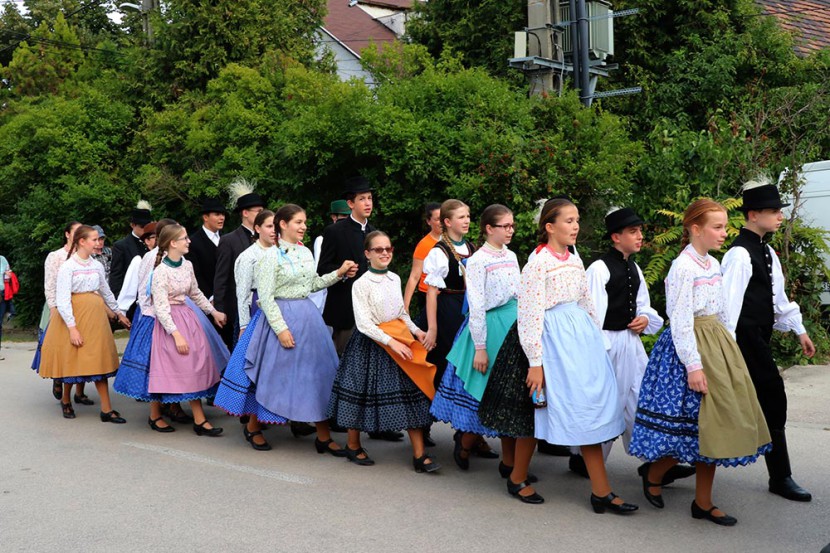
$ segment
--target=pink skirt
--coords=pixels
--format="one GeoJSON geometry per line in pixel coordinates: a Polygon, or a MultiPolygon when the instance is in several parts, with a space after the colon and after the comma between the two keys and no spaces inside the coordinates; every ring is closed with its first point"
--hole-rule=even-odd
{"type": "Polygon", "coordinates": [[[190,308],[185,305],[171,305],[172,318],[179,332],[184,338],[190,349],[184,356],[177,351],[173,337],[166,332],[157,319],[153,329],[148,388],[149,393],[189,393],[198,392],[210,388],[219,382],[220,374],[204,332],[196,316],[190,308]]]}

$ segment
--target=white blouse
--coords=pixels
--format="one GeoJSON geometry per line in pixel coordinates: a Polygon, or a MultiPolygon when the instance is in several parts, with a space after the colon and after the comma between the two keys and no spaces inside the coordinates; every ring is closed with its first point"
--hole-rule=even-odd
{"type": "MultiPolygon", "coordinates": [[[[724,286],[727,302],[727,328],[734,336],[736,327],[740,316],[747,287],[752,274],[752,268],[749,254],[744,247],[733,247],[728,250],[723,259],[722,267],[724,286]]],[[[798,335],[807,333],[803,323],[799,305],[789,300],[786,294],[785,285],[785,280],[780,260],[773,249],[768,244],[772,259],[772,284],[774,315],[774,329],[784,332],[791,331],[798,335]]]]}
{"type": "Polygon", "coordinates": [[[71,298],[72,294],[79,293],[98,292],[112,311],[119,315],[124,314],[119,309],[115,298],[107,282],[104,267],[100,262],[91,258],[83,260],[74,253],[70,259],[63,263],[58,271],[56,285],[56,305],[59,313],[68,327],[74,327],[76,323],[73,312],[71,298]]]}
{"type": "Polygon", "coordinates": [[[63,248],[53,251],[48,254],[44,263],[44,287],[45,297],[47,305],[50,309],[56,306],[56,288],[58,271],[62,265],[67,259],[68,251],[63,248]]]}
{"type": "MultiPolygon", "coordinates": [[[[601,322],[605,321],[608,307],[608,297],[606,286],[611,277],[608,267],[604,261],[598,260],[589,266],[586,272],[590,293],[595,306],[597,319],[601,322]]],[[[636,301],[636,316],[644,316],[648,318],[648,323],[643,334],[655,334],[662,328],[664,321],[657,311],[651,307],[649,292],[642,272],[639,265],[635,264],[640,281],[636,301]]],[[[607,333],[619,331],[603,331],[607,333]]]]}
{"type": "Polygon", "coordinates": [[[357,330],[371,339],[387,345],[393,338],[381,330],[377,325],[397,319],[403,320],[409,330],[414,334],[420,331],[404,308],[400,277],[392,272],[379,274],[368,271],[354,282],[352,289],[352,300],[357,330]]]}
{"type": "Polygon", "coordinates": [[[587,280],[582,260],[577,256],[570,254],[562,260],[556,258],[548,247],[544,247],[537,254],[522,270],[522,282],[518,302],[518,329],[520,342],[531,366],[541,366],[543,357],[542,336],[544,325],[545,311],[559,304],[575,302],[590,315],[597,327],[601,330],[601,325],[596,316],[593,303],[588,289],[587,280]]]}
{"type": "Polygon", "coordinates": [[[497,251],[486,243],[469,258],[466,265],[466,286],[469,309],[469,329],[476,349],[486,349],[487,331],[486,312],[507,303],[518,296],[521,274],[516,255],[505,246],[497,251]]]}
{"type": "Polygon", "coordinates": [[[236,284],[236,292],[238,308],[239,324],[240,328],[246,327],[250,321],[250,311],[253,295],[255,267],[271,247],[267,248],[263,247],[258,240],[241,253],[237,258],[234,264],[234,276],[236,284]]]}
{"type": "Polygon", "coordinates": [[[156,247],[143,255],[138,270],[138,279],[139,283],[138,290],[138,304],[141,310],[142,315],[155,317],[155,310],[152,301],[151,293],[148,294],[148,289],[149,280],[154,268],[156,258],[158,251],[158,247],[156,247]]]}
{"type": "Polygon", "coordinates": [[[162,262],[153,270],[151,287],[152,291],[152,298],[156,318],[167,333],[171,334],[177,330],[171,311],[171,305],[183,305],[186,297],[190,297],[198,307],[208,315],[212,314],[215,310],[212,305],[204,295],[199,288],[191,262],[183,258],[183,264],[177,267],[172,267],[162,262]]]}
{"type": "Polygon", "coordinates": [[[717,315],[722,323],[726,325],[726,316],[721,269],[717,260],[710,255],[701,256],[689,244],[673,262],[665,281],[667,313],[670,320],[672,339],[678,356],[688,373],[702,369],[701,358],[698,350],[694,333],[694,317],[717,315]]]}
{"type": "MultiPolygon", "coordinates": [[[[424,261],[422,272],[426,275],[425,284],[431,286],[441,289],[445,289],[446,285],[443,279],[448,275],[449,269],[449,260],[446,253],[439,248],[433,247],[428,254],[424,261]]],[[[462,246],[454,246],[455,251],[464,257],[469,255],[469,248],[466,241],[462,246]]]]}

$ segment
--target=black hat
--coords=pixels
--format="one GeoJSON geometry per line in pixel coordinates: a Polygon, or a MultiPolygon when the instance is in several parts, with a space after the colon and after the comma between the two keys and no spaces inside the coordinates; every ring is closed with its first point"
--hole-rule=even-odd
{"type": "Polygon", "coordinates": [[[740,210],[746,213],[751,210],[774,209],[778,209],[789,206],[789,203],[782,203],[779,192],[776,186],[771,184],[764,184],[764,185],[745,188],[742,194],[743,200],[743,204],[740,210]]]}
{"type": "Polygon", "coordinates": [[[200,214],[214,213],[218,213],[227,214],[227,210],[221,201],[215,198],[205,198],[202,203],[200,214]]]}
{"type": "Polygon", "coordinates": [[[152,221],[150,204],[144,201],[140,201],[132,211],[130,221],[131,223],[143,226],[152,221]]]}
{"type": "Polygon", "coordinates": [[[355,195],[366,192],[373,192],[373,189],[367,178],[361,175],[357,175],[345,180],[343,194],[346,198],[350,195],[355,195]]]}
{"type": "Polygon", "coordinates": [[[245,209],[249,209],[255,207],[265,207],[266,203],[259,194],[253,192],[240,196],[237,202],[235,210],[236,212],[240,212],[245,209]]]}
{"type": "Polygon", "coordinates": [[[611,234],[618,232],[628,227],[643,225],[644,221],[630,208],[621,208],[606,215],[605,219],[606,231],[605,237],[610,238],[611,234]]]}

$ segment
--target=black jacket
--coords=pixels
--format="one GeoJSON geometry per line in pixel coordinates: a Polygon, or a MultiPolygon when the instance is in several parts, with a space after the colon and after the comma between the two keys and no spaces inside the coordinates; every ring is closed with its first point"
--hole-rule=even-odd
{"type": "Polygon", "coordinates": [[[245,227],[241,226],[234,231],[221,237],[216,252],[215,272],[213,285],[214,307],[219,311],[227,315],[227,322],[226,327],[233,329],[234,323],[238,319],[235,281],[234,274],[234,263],[238,256],[253,243],[253,235],[245,227]]]}
{"type": "Polygon", "coordinates": [[[218,246],[214,245],[201,226],[197,231],[190,235],[190,250],[186,257],[192,264],[199,288],[208,299],[214,294],[214,279],[216,270],[217,252],[218,246]]]}
{"type": "Polygon", "coordinates": [[[328,293],[323,315],[326,324],[337,330],[346,330],[354,327],[355,323],[351,292],[354,281],[367,271],[368,264],[364,254],[363,244],[366,234],[376,229],[367,223],[365,233],[361,228],[360,224],[349,217],[331,224],[323,230],[323,240],[318,267],[318,275],[324,275],[339,268],[345,260],[351,260],[359,264],[359,269],[355,277],[339,282],[328,288],[328,293]]]}
{"type": "Polygon", "coordinates": [[[109,283],[113,293],[117,297],[122,287],[126,272],[133,258],[138,255],[144,255],[148,250],[143,242],[131,233],[125,237],[115,242],[112,247],[112,261],[110,270],[109,283]]]}

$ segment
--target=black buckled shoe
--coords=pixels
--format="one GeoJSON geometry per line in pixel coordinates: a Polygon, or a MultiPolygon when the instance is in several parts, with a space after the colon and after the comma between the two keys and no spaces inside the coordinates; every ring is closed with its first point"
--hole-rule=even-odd
{"type": "Polygon", "coordinates": [[[347,446],[345,449],[346,456],[350,462],[352,462],[360,466],[371,466],[375,464],[374,460],[370,458],[367,451],[361,447],[355,450],[351,449],[347,446]],[[363,457],[359,457],[362,453],[363,457]]]}
{"type": "Polygon", "coordinates": [[[167,433],[174,432],[175,428],[170,425],[163,427],[156,424],[164,418],[160,416],[159,418],[153,419],[148,417],[148,423],[152,430],[162,433],[167,433]]]}
{"type": "Polygon", "coordinates": [[[61,402],[62,413],[64,418],[71,419],[77,418],[73,408],[71,402],[65,404],[61,402]]]}
{"type": "Polygon", "coordinates": [[[252,448],[258,451],[270,451],[273,447],[266,441],[264,441],[264,437],[262,431],[258,430],[253,432],[249,432],[246,427],[244,429],[244,435],[246,439],[250,444],[252,448]],[[260,444],[256,443],[253,439],[257,436],[263,436],[264,443],[260,444]]]}
{"type": "Polygon", "coordinates": [[[413,466],[416,473],[430,473],[438,471],[442,466],[430,456],[427,454],[425,454],[417,458],[413,458],[413,466]],[[430,463],[426,463],[427,459],[431,461],[430,463]]]}
{"type": "Polygon", "coordinates": [[[454,443],[453,458],[455,462],[460,469],[465,471],[469,469],[469,458],[471,450],[463,447],[462,443],[463,433],[457,430],[453,437],[454,443]],[[466,453],[466,457],[462,457],[462,453],[466,453]]]}
{"type": "Polygon", "coordinates": [[[661,484],[663,486],[668,486],[677,480],[690,477],[696,474],[696,469],[694,466],[682,464],[677,464],[669,469],[663,476],[661,484]]]}
{"type": "Polygon", "coordinates": [[[290,430],[293,436],[296,438],[308,436],[316,432],[316,426],[303,422],[290,421],[290,430]]]}
{"type": "Polygon", "coordinates": [[[786,499],[794,501],[805,502],[810,502],[812,498],[810,492],[800,486],[790,477],[775,480],[769,479],[769,491],[786,499]]]}
{"type": "MultiPolygon", "coordinates": [[[[509,478],[514,468],[501,462],[499,464],[498,470],[502,478],[509,478]]],[[[528,471],[527,476],[527,481],[532,484],[538,482],[538,477],[528,471]]]]}
{"type": "Polygon", "coordinates": [[[59,401],[62,399],[63,392],[62,391],[62,383],[53,380],[52,389],[52,393],[54,398],[59,401]]]}
{"type": "Polygon", "coordinates": [[[528,496],[524,496],[519,493],[521,490],[530,486],[530,482],[526,481],[517,484],[512,482],[508,477],[506,484],[507,484],[507,489],[509,494],[517,498],[524,503],[531,504],[540,504],[544,503],[544,498],[536,492],[528,496]]]}
{"type": "Polygon", "coordinates": [[[710,509],[705,510],[698,506],[693,499],[691,506],[691,514],[694,519],[706,519],[723,526],[733,526],[737,523],[737,519],[729,515],[715,516],[711,513],[718,508],[713,505],[710,509]]]}
{"type": "Polygon", "coordinates": [[[331,439],[326,441],[322,441],[316,438],[315,439],[315,448],[318,454],[328,453],[336,457],[346,457],[346,452],[344,448],[332,449],[329,445],[335,442],[331,439]]]}
{"type": "Polygon", "coordinates": [[[628,514],[637,511],[639,507],[637,505],[624,502],[620,504],[613,503],[613,500],[618,497],[613,492],[604,497],[595,496],[592,492],[590,499],[591,505],[595,513],[600,514],[604,513],[607,510],[617,514],[628,514]]]}
{"type": "Polygon", "coordinates": [[[205,428],[205,424],[209,422],[206,418],[203,422],[198,424],[194,422],[193,427],[194,432],[199,436],[217,437],[223,432],[223,428],[219,427],[205,428]]]}
{"type": "Polygon", "coordinates": [[[648,475],[651,463],[646,463],[638,467],[637,472],[642,477],[644,495],[648,502],[655,507],[662,509],[665,505],[663,500],[662,495],[655,495],[650,493],[649,488],[661,488],[663,484],[657,484],[653,483],[648,480],[648,475]]]}
{"type": "Polygon", "coordinates": [[[94,401],[84,394],[82,395],[74,394],[74,401],[76,404],[80,404],[88,406],[95,405],[94,401]]]}
{"type": "Polygon", "coordinates": [[[106,413],[102,411],[100,414],[100,420],[103,422],[109,422],[113,423],[120,424],[126,423],[126,420],[119,415],[121,414],[114,410],[109,411],[111,412],[106,413]]]}

